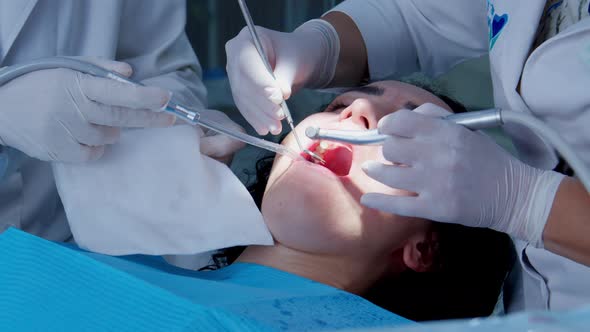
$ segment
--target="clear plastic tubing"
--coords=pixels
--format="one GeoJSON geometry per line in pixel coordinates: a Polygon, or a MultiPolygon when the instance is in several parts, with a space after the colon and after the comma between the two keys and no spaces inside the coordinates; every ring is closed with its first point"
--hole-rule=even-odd
{"type": "Polygon", "coordinates": [[[200,112],[200,116],[199,119],[192,122],[209,129],[245,143],[251,145],[289,157],[294,160],[305,160],[299,153],[280,144],[249,135],[239,131],[231,129],[231,130],[213,121],[206,118],[206,112],[200,112]]]}
{"type": "MultiPolygon", "coordinates": [[[[28,73],[40,70],[66,68],[99,77],[107,78],[126,83],[136,85],[142,85],[123,76],[105,69],[96,65],[75,59],[64,57],[52,57],[42,59],[34,60],[27,63],[5,67],[0,69],[0,87],[10,81],[28,73]]],[[[165,110],[172,113],[179,118],[191,124],[196,124],[245,143],[289,157],[295,160],[306,160],[299,153],[279,144],[255,137],[227,127],[206,118],[206,110],[202,113],[199,111],[194,111],[171,100],[165,110]]]]}

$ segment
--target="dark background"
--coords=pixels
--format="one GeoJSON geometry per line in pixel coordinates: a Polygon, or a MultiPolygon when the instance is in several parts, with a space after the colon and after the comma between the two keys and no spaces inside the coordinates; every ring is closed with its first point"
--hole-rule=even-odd
{"type": "MultiPolygon", "coordinates": [[[[245,25],[240,9],[236,0],[187,0],[187,22],[186,31],[195,51],[198,56],[204,71],[204,79],[223,77],[226,60],[224,46],[226,42],[238,34],[245,25]]],[[[248,0],[247,3],[255,24],[276,30],[285,31],[291,31],[304,22],[310,19],[319,17],[342,0],[248,0]]]]}

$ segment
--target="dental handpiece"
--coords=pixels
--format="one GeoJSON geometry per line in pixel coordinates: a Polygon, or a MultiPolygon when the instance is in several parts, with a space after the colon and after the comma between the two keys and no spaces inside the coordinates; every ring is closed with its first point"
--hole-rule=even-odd
{"type": "MultiPolygon", "coordinates": [[[[317,127],[307,127],[305,133],[309,139],[333,141],[357,145],[382,145],[389,135],[380,134],[378,129],[366,130],[336,130],[324,129],[317,127]]],[[[477,111],[458,114],[454,114],[444,117],[445,120],[452,121],[471,130],[477,130],[502,126],[504,123],[502,119],[502,110],[498,108],[477,111]]]]}
{"type": "MultiPolygon", "coordinates": [[[[254,23],[249,10],[244,0],[237,0],[250,33],[253,42],[257,51],[269,74],[276,80],[273,69],[267,56],[254,25],[254,23]]],[[[283,100],[280,105],[281,108],[290,127],[297,144],[300,150],[322,163],[326,162],[319,156],[313,152],[307,149],[304,149],[300,139],[296,131],[295,132],[294,122],[290,111],[285,101],[283,100]]]]}
{"type": "MultiPolygon", "coordinates": [[[[523,112],[495,108],[458,114],[453,114],[443,118],[454,122],[471,130],[476,130],[500,127],[506,124],[518,126],[523,130],[531,130],[551,144],[554,148],[575,172],[576,176],[583,184],[587,192],[590,193],[590,171],[583,160],[579,156],[559,134],[541,120],[529,114],[523,112]]],[[[368,130],[332,130],[315,127],[308,127],[306,130],[306,136],[314,140],[322,140],[333,141],[358,145],[382,145],[389,135],[379,134],[378,129],[368,130]]]]}
{"type": "MultiPolygon", "coordinates": [[[[117,73],[109,71],[103,68],[87,62],[71,58],[61,57],[43,58],[22,64],[17,64],[0,69],[0,86],[5,84],[14,79],[34,71],[63,68],[70,69],[98,77],[112,79],[124,83],[141,86],[142,84],[131,80],[117,73]]],[[[207,118],[207,112],[198,112],[177,103],[172,99],[164,110],[173,114],[178,118],[183,120],[189,124],[201,126],[232,138],[254,146],[287,156],[295,160],[306,160],[299,153],[282,145],[252,136],[243,133],[234,129],[230,129],[212,120],[207,118]]]]}

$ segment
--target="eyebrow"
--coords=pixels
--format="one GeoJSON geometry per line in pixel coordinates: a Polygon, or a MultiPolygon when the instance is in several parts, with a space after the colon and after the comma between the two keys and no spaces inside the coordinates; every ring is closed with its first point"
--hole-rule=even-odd
{"type": "Polygon", "coordinates": [[[366,86],[361,86],[353,88],[350,89],[345,91],[345,93],[352,92],[357,92],[369,95],[376,96],[382,96],[384,93],[384,89],[380,87],[376,86],[364,85],[366,86]]]}
{"type": "MultiPolygon", "coordinates": [[[[366,85],[365,86],[361,86],[349,89],[344,92],[357,92],[369,95],[376,96],[382,96],[384,93],[384,89],[380,87],[376,86],[366,85]]],[[[403,108],[410,109],[408,110],[413,110],[419,107],[420,106],[415,103],[410,101],[405,104],[404,104],[403,108]]]]}

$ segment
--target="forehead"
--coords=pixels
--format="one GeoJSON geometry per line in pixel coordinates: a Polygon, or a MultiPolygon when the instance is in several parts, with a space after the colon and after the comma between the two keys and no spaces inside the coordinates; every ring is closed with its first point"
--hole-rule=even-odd
{"type": "Polygon", "coordinates": [[[433,94],[419,87],[409,84],[397,81],[380,81],[361,87],[352,89],[342,94],[338,99],[343,102],[351,102],[359,98],[363,98],[369,100],[374,103],[381,104],[385,104],[390,107],[405,108],[414,108],[425,103],[433,103],[448,109],[450,108],[439,98],[433,94]]]}

